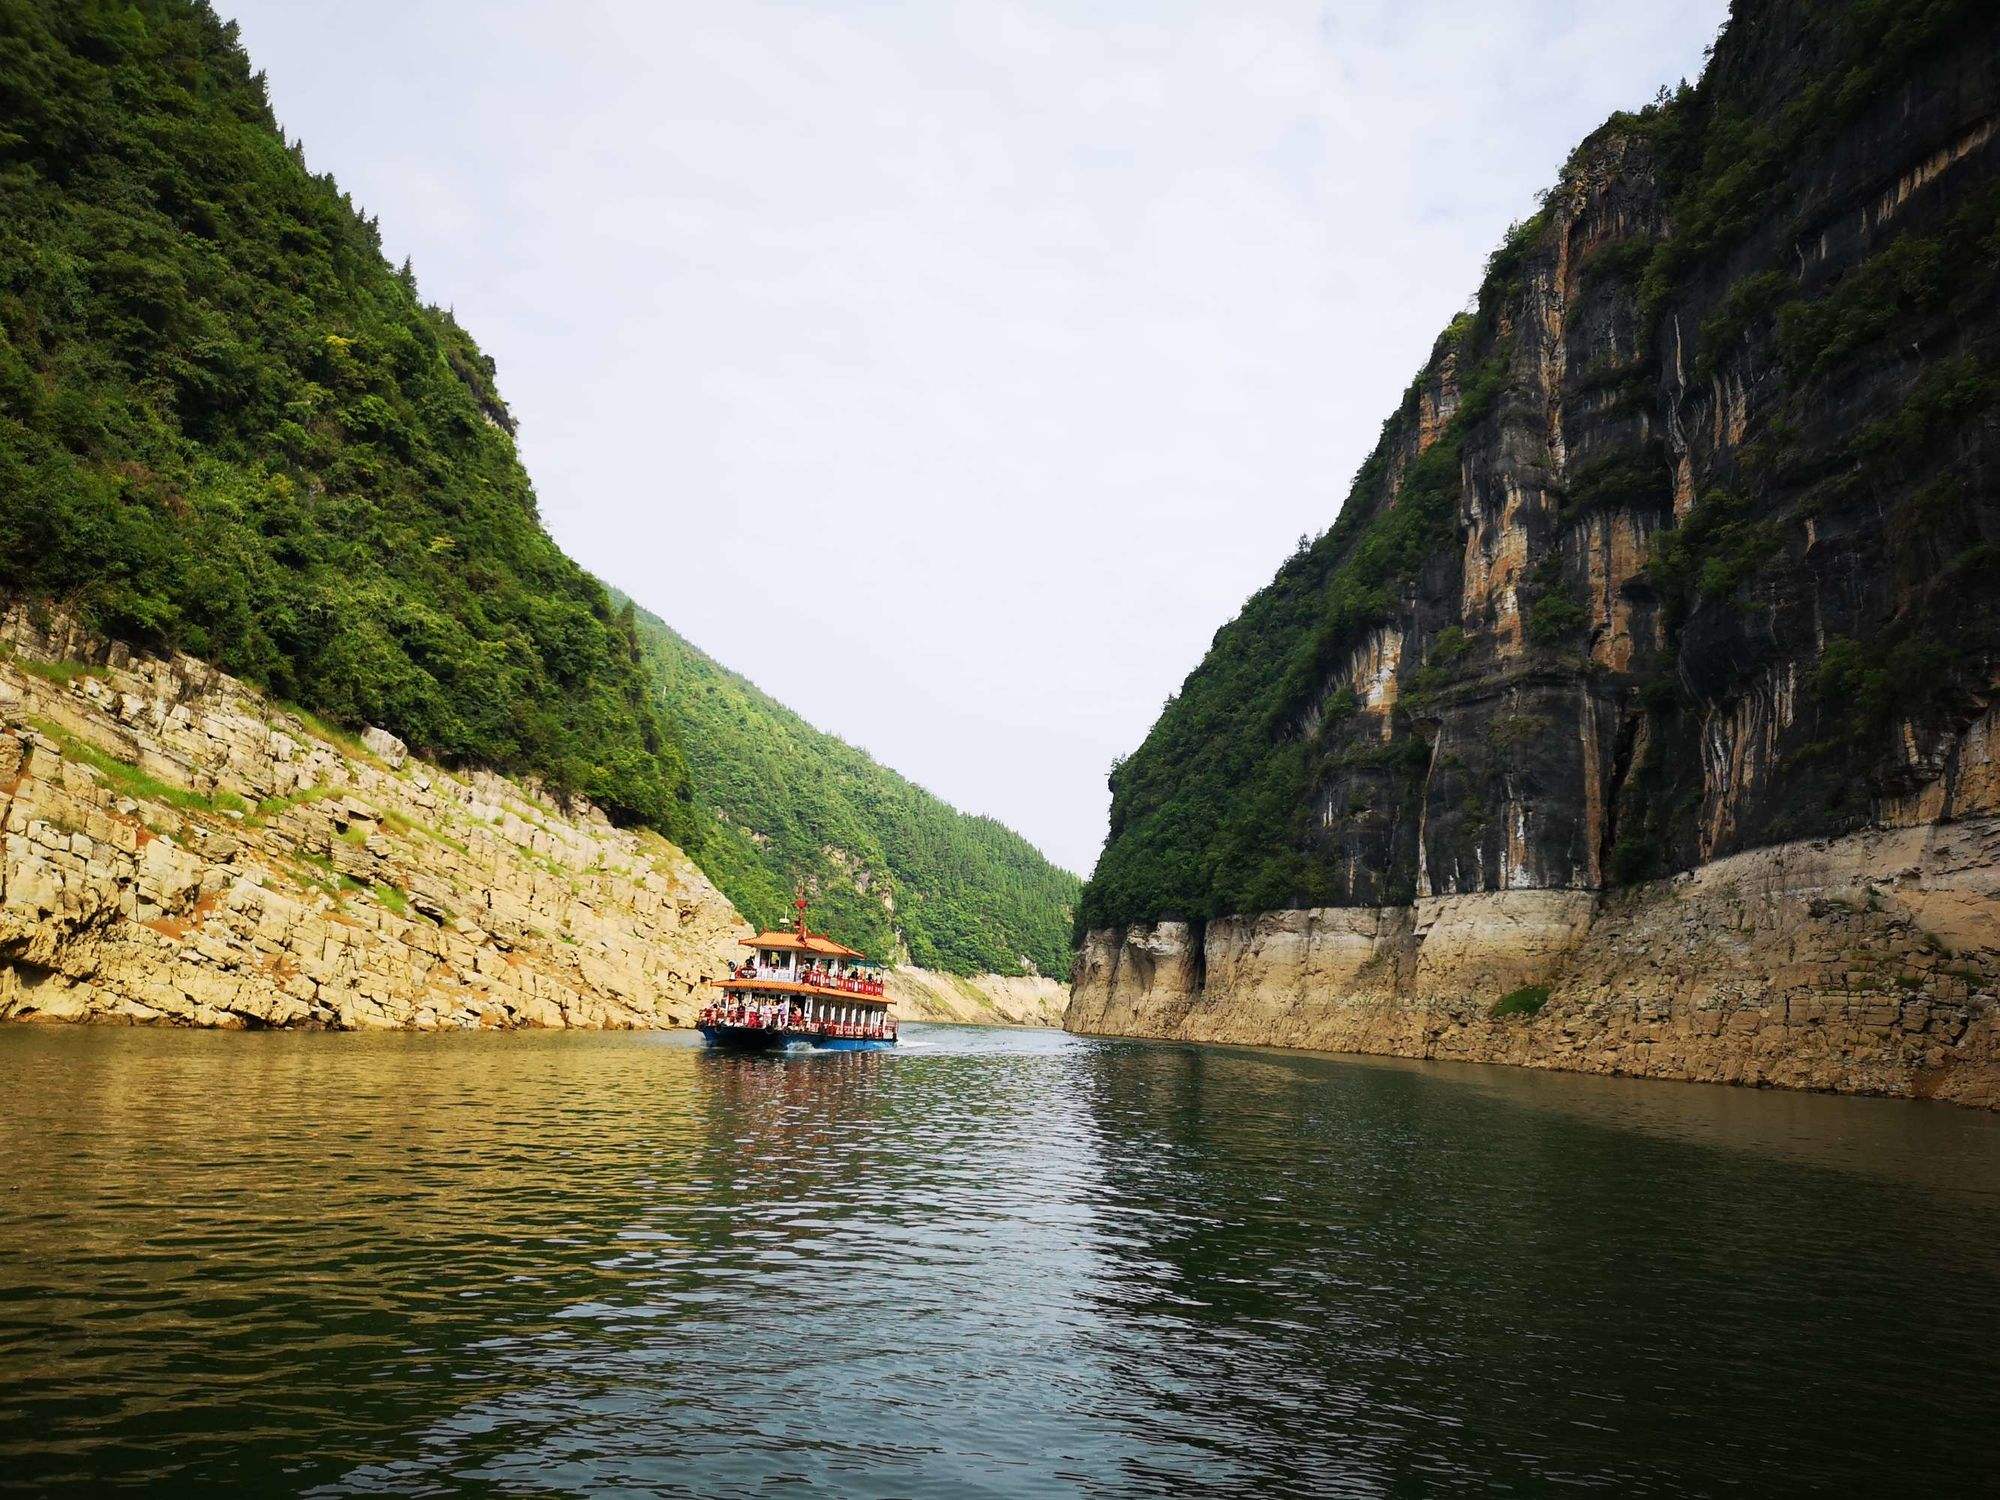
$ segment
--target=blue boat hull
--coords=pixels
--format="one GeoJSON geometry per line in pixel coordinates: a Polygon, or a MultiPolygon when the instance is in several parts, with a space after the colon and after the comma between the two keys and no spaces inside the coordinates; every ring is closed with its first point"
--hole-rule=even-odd
{"type": "Polygon", "coordinates": [[[704,1023],[697,1028],[710,1045],[724,1050],[764,1053],[783,1051],[791,1047],[809,1047],[830,1051],[861,1051],[886,1050],[897,1045],[893,1040],[825,1037],[801,1031],[704,1023]]]}
{"type": "Polygon", "coordinates": [[[810,1039],[805,1036],[771,1028],[755,1028],[716,1024],[702,1025],[697,1028],[710,1045],[727,1050],[751,1052],[766,1052],[781,1051],[792,1045],[805,1045],[810,1039]]]}

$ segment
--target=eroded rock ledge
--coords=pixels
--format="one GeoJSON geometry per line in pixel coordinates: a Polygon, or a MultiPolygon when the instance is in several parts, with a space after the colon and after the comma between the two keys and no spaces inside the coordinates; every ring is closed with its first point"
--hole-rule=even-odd
{"type": "Polygon", "coordinates": [[[684,1024],[701,1004],[701,979],[720,972],[749,927],[681,851],[652,833],[616,829],[589,806],[562,808],[530,786],[485,773],[451,774],[407,756],[399,741],[378,731],[348,742],[191,658],[145,658],[15,608],[0,615],[0,825],[0,1018],[323,1028],[644,1027],[684,1024]]]}
{"type": "Polygon", "coordinates": [[[1068,996],[1067,986],[1048,977],[987,974],[960,976],[909,966],[897,966],[890,971],[886,988],[898,1017],[950,1023],[1037,1027],[1060,1027],[1068,996]]]}
{"type": "Polygon", "coordinates": [[[1065,1025],[1076,1031],[1514,1064],[1591,1072],[1922,1097],[2000,1108],[2000,816],[1959,820],[1749,850],[1674,878],[1615,893],[1545,889],[1440,896],[1411,906],[1284,911],[1192,924],[1170,922],[1091,932],[1078,957],[1065,1025]],[[1548,987],[1539,1011],[1494,1015],[1497,1002],[1530,986],[1548,987]]]}

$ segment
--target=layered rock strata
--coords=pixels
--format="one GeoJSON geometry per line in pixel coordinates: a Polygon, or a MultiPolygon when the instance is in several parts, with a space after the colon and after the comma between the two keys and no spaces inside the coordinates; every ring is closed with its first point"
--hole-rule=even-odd
{"type": "Polygon", "coordinates": [[[987,974],[960,976],[909,966],[898,966],[890,971],[886,989],[900,1018],[963,1024],[1044,1027],[1060,1026],[1069,995],[1068,986],[1048,977],[987,974]]]}
{"type": "Polygon", "coordinates": [[[1608,894],[1557,890],[1497,891],[1428,898],[1404,907],[1302,909],[1196,923],[1166,922],[1092,933],[1080,952],[1066,1024],[1071,1030],[1524,1065],[1592,1072],[1923,1097],[2000,1108],[2000,817],[1888,830],[1746,851],[1673,879],[1608,894]],[[1505,1011],[1509,995],[1540,1009],[1505,1011]]]}
{"type": "Polygon", "coordinates": [[[241,683],[190,658],[149,659],[14,608],[0,620],[0,829],[0,1018],[305,1028],[652,1027],[685,1023],[702,1002],[701,982],[734,956],[749,927],[679,850],[654,834],[617,829],[587,805],[560,807],[533,787],[488,773],[452,774],[408,756],[395,738],[374,730],[352,742],[272,704],[241,683]]]}

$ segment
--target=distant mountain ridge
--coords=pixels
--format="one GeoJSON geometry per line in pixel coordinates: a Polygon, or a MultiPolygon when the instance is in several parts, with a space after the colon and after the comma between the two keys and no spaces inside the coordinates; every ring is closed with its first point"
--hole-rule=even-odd
{"type": "Polygon", "coordinates": [[[645,663],[683,730],[698,806],[711,821],[697,856],[707,874],[751,920],[762,925],[788,921],[795,882],[805,881],[812,895],[814,924],[880,958],[903,958],[925,968],[960,974],[1068,974],[1069,930],[1081,881],[1051,863],[1024,838],[990,818],[963,813],[834,736],[826,734],[697,648],[656,617],[638,609],[634,615],[645,663]]]}

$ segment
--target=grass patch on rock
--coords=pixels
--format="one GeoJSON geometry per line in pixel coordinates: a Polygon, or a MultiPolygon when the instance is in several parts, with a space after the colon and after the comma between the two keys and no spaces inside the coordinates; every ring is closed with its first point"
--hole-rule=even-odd
{"type": "Polygon", "coordinates": [[[111,788],[133,798],[168,805],[184,811],[245,813],[247,805],[241,796],[221,790],[206,794],[166,783],[134,763],[123,761],[44,719],[32,716],[28,722],[36,731],[55,743],[63,757],[94,768],[111,788]]]}
{"type": "Polygon", "coordinates": [[[100,676],[107,670],[100,665],[76,660],[41,660],[20,655],[8,647],[0,646],[0,660],[10,661],[28,674],[55,685],[65,687],[82,678],[100,676]]]}
{"type": "Polygon", "coordinates": [[[352,759],[386,770],[386,766],[361,740],[357,735],[328,722],[293,702],[286,701],[279,705],[285,713],[295,719],[312,735],[352,759]]]}
{"type": "Polygon", "coordinates": [[[1498,1018],[1516,1014],[1534,1016],[1546,1005],[1550,995],[1550,986],[1544,985],[1525,985],[1510,992],[1494,1003],[1489,1012],[1491,1017],[1498,1018]]]}
{"type": "Polygon", "coordinates": [[[340,788],[324,784],[262,799],[250,812],[248,822],[254,826],[260,826],[290,810],[320,801],[336,794],[340,788]]]}

